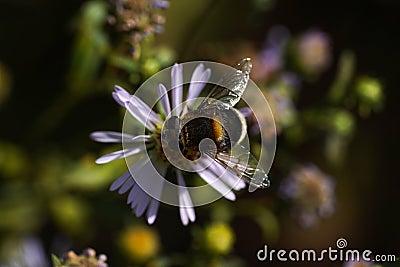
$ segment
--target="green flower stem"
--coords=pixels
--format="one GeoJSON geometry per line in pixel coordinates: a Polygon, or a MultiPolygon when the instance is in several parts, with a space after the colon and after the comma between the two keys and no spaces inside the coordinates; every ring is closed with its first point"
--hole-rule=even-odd
{"type": "Polygon", "coordinates": [[[354,75],[355,67],[356,63],[354,53],[348,50],[343,52],[342,53],[339,60],[338,65],[336,76],[334,81],[328,93],[328,98],[331,103],[336,104],[340,103],[344,98],[347,90],[354,75]]]}

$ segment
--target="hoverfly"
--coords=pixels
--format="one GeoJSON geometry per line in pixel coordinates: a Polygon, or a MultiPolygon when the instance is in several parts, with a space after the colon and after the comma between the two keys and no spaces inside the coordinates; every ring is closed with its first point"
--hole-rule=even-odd
{"type": "Polygon", "coordinates": [[[223,82],[224,86],[218,85],[214,87],[206,98],[200,103],[196,109],[189,111],[180,118],[177,116],[170,117],[165,123],[165,127],[170,130],[180,131],[174,136],[177,136],[180,151],[186,159],[194,161],[200,158],[203,152],[225,168],[233,173],[252,186],[252,192],[257,188],[265,188],[269,186],[270,182],[266,173],[261,168],[257,167],[258,162],[245,147],[240,144],[247,132],[247,128],[246,121],[243,115],[234,107],[240,99],[246,88],[252,66],[251,62],[249,58],[245,58],[238,63],[235,71],[223,78],[223,82]],[[200,144],[203,139],[210,139],[215,143],[213,147],[204,151],[200,151],[200,144]]]}

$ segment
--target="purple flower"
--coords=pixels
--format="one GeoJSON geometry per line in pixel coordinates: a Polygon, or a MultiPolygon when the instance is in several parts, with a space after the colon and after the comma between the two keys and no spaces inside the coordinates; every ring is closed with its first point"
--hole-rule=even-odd
{"type": "MultiPolygon", "coordinates": [[[[104,131],[91,133],[91,138],[98,142],[109,143],[123,143],[130,145],[123,149],[103,156],[97,159],[96,163],[101,164],[135,155],[139,159],[120,177],[113,182],[110,188],[111,192],[117,190],[120,195],[129,191],[127,200],[136,216],[141,216],[146,212],[147,223],[152,224],[156,220],[159,204],[159,200],[165,186],[164,180],[154,182],[152,169],[155,167],[160,175],[164,177],[173,175],[179,187],[178,192],[179,210],[182,223],[186,225],[190,222],[194,222],[196,217],[191,196],[185,182],[185,172],[175,167],[167,161],[160,139],[161,133],[165,122],[172,116],[181,117],[187,113],[194,100],[198,97],[210,78],[211,70],[205,69],[203,64],[199,64],[193,72],[184,105],[182,105],[183,99],[183,82],[182,65],[176,64],[172,67],[171,76],[171,98],[169,97],[167,87],[161,82],[158,86],[158,94],[161,108],[157,114],[148,105],[135,95],[131,95],[121,87],[115,85],[114,99],[123,107],[138,121],[146,128],[146,135],[134,135],[127,133],[104,131]],[[137,177],[145,177],[154,194],[150,196],[137,181],[137,177]]],[[[204,161],[194,164],[201,164],[209,167],[196,171],[201,178],[227,199],[235,201],[235,195],[230,189],[240,190],[246,186],[239,177],[228,171],[221,165],[214,161],[208,162],[204,161]]]]}
{"type": "Polygon", "coordinates": [[[275,74],[281,70],[284,64],[283,59],[284,50],[290,36],[288,29],[282,26],[273,26],[269,31],[262,50],[259,53],[258,59],[260,66],[259,70],[254,74],[256,79],[264,78],[269,79],[275,74]]]}
{"type": "Polygon", "coordinates": [[[271,107],[272,112],[274,116],[275,122],[276,120],[277,133],[279,133],[283,130],[281,129],[291,125],[296,120],[296,112],[295,107],[288,91],[285,88],[275,87],[266,92],[267,98],[271,107]]]}
{"type": "Polygon", "coordinates": [[[159,11],[169,8],[170,2],[166,0],[114,0],[110,2],[115,4],[115,17],[110,15],[109,20],[110,24],[115,25],[116,29],[121,32],[130,44],[132,50],[138,45],[140,41],[149,36],[162,33],[164,30],[165,19],[159,11]]]}
{"type": "Polygon", "coordinates": [[[49,266],[45,252],[41,242],[38,238],[29,236],[23,238],[18,242],[17,242],[15,247],[12,247],[13,243],[9,243],[7,248],[9,248],[9,254],[0,254],[4,259],[4,263],[0,262],[0,266],[19,267],[19,266],[34,267],[45,267],[49,266]]]}
{"type": "Polygon", "coordinates": [[[313,74],[318,73],[325,70],[330,65],[331,61],[331,42],[329,36],[325,33],[321,31],[317,30],[309,30],[300,37],[297,44],[297,52],[296,50],[298,64],[302,70],[308,73],[313,74]]]}
{"type": "Polygon", "coordinates": [[[282,182],[280,190],[281,196],[285,199],[290,201],[293,205],[293,213],[298,219],[301,225],[305,227],[310,227],[316,224],[319,217],[326,217],[332,214],[334,210],[334,203],[335,199],[334,190],[335,185],[332,179],[315,166],[311,164],[303,166],[297,168],[291,172],[288,178],[282,182]]]}
{"type": "Polygon", "coordinates": [[[359,261],[348,261],[344,263],[343,267],[371,267],[374,265],[370,262],[368,262],[361,260],[359,261]]]}
{"type": "Polygon", "coordinates": [[[161,9],[165,9],[169,7],[170,6],[170,2],[165,0],[153,0],[152,3],[155,8],[161,9]]]}

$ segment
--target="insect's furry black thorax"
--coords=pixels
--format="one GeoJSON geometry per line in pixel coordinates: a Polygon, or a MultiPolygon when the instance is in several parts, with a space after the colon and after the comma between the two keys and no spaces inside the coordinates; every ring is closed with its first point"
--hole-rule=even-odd
{"type": "MultiPolygon", "coordinates": [[[[218,152],[229,152],[231,147],[231,143],[227,133],[225,129],[221,123],[217,118],[201,117],[196,117],[189,120],[182,126],[180,133],[180,147],[182,152],[185,157],[191,160],[194,160],[200,157],[200,142],[204,139],[209,139],[213,141],[215,145],[218,152]]],[[[207,150],[211,150],[213,147],[203,147],[207,150]]]]}

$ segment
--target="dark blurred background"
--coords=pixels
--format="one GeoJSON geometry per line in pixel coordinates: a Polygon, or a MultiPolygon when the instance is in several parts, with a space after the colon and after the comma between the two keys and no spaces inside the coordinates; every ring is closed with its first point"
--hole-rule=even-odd
{"type": "MultiPolygon", "coordinates": [[[[351,248],[370,249],[375,253],[400,255],[399,175],[400,149],[398,120],[400,95],[399,84],[400,41],[399,22],[400,2],[395,0],[335,1],[300,1],[278,0],[230,1],[226,0],[186,2],[182,0],[172,0],[168,9],[161,12],[166,20],[164,33],[156,36],[153,42],[155,46],[163,44],[173,51],[173,61],[206,60],[223,61],[230,63],[245,54],[250,42],[252,51],[261,49],[269,29],[275,25],[284,25],[294,37],[313,27],[329,34],[332,45],[332,63],[330,68],[315,80],[304,80],[295,104],[298,110],[326,105],[323,98],[336,75],[339,57],[344,50],[352,50],[356,59],[355,77],[366,75],[378,78],[384,90],[384,103],[380,111],[371,113],[366,117],[354,115],[355,127],[345,152],[345,157],[341,166],[331,165],[321,157],[322,138],[307,140],[298,145],[292,145],[285,136],[279,135],[277,153],[271,172],[273,186],[279,184],[288,171],[278,170],[289,153],[302,163],[313,162],[336,180],[335,213],[311,229],[304,229],[292,219],[289,212],[281,212],[287,207],[277,201],[268,202],[271,210],[277,210],[280,225],[277,239],[271,243],[260,237],[261,231],[251,219],[241,215],[231,223],[236,239],[232,253],[243,260],[245,266],[263,266],[272,264],[259,263],[254,255],[265,243],[274,248],[312,248],[321,249],[334,245],[338,237],[346,238],[351,248]],[[285,148],[280,154],[280,145],[285,148]]],[[[0,0],[0,62],[7,70],[10,85],[0,102],[1,142],[0,161],[8,158],[9,143],[23,151],[24,159],[11,168],[15,175],[24,177],[17,186],[11,186],[13,176],[2,178],[1,184],[0,220],[8,220],[1,207],[9,208],[7,200],[30,191],[21,184],[28,184],[37,195],[41,187],[54,186],[51,177],[52,170],[44,169],[52,165],[62,173],[64,164],[70,167],[85,160],[92,162],[102,147],[89,140],[88,135],[92,131],[104,128],[118,131],[121,126],[118,108],[110,96],[112,82],[126,76],[117,71],[110,71],[106,63],[100,61],[96,70],[98,81],[108,75],[113,77],[100,85],[96,82],[91,89],[97,92],[81,98],[80,93],[67,94],[74,78],[72,58],[82,22],[79,18],[86,1],[0,0]],[[31,179],[40,179],[42,172],[49,177],[38,183],[31,179]]],[[[66,229],[62,219],[58,219],[50,204],[43,203],[52,200],[63,189],[55,189],[43,199],[33,202],[39,209],[29,213],[35,226],[12,229],[5,223],[0,223],[0,243],[23,234],[35,235],[43,244],[46,253],[61,253],[61,249],[81,249],[90,245],[108,255],[111,266],[119,266],[120,262],[112,258],[118,255],[109,241],[117,236],[114,232],[131,220],[126,214],[118,220],[119,212],[129,213],[123,200],[106,191],[109,183],[124,170],[118,167],[116,172],[109,171],[104,183],[93,189],[81,191],[79,187],[68,189],[69,196],[83,198],[91,211],[89,218],[81,225],[96,228],[86,237],[83,230],[66,229]],[[54,251],[54,240],[69,240],[59,251],[54,251]]],[[[176,216],[176,210],[162,209],[155,227],[160,234],[163,254],[183,253],[193,238],[189,229],[166,220],[167,215],[176,216]],[[182,237],[176,241],[172,234],[179,231],[182,237]]],[[[207,212],[200,207],[199,225],[205,226],[208,220],[207,212]]],[[[261,193],[255,196],[239,196],[236,202],[257,198],[261,193]]],[[[272,188],[268,193],[270,198],[277,198],[278,188],[272,188]]],[[[115,39],[111,33],[111,48],[115,39]]],[[[23,195],[21,201],[30,200],[23,195]]]]}

